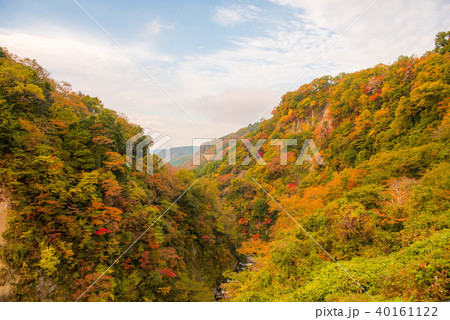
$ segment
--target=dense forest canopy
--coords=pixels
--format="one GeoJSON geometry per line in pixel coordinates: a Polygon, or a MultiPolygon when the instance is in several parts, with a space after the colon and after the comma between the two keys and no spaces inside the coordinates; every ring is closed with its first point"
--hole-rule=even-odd
{"type": "Polygon", "coordinates": [[[125,116],[104,107],[98,98],[74,92],[67,83],[54,81],[35,61],[15,57],[0,49],[0,181],[3,200],[9,200],[8,227],[3,236],[6,242],[1,249],[1,259],[9,268],[2,276],[14,286],[8,299],[18,301],[75,300],[154,222],[146,234],[81,297],[81,301],[209,301],[214,299],[212,292],[221,282],[226,301],[439,301],[450,299],[449,255],[450,139],[450,62],[449,31],[437,34],[435,49],[419,57],[400,56],[392,65],[380,65],[354,73],[320,77],[283,96],[272,117],[225,137],[225,154],[230,153],[228,139],[246,138],[254,143],[260,139],[297,139],[297,146],[289,146],[288,165],[281,165],[279,150],[266,143],[259,149],[268,165],[242,164],[249,152],[244,144],[237,143],[236,165],[229,165],[227,156],[221,161],[209,161],[192,170],[174,169],[167,165],[149,176],[125,165],[125,141],[142,130],[139,126],[129,123],[125,116]],[[299,167],[293,164],[306,139],[314,140],[325,162],[323,166],[308,162],[299,167]],[[246,258],[256,263],[243,272],[234,272],[237,261],[246,258]]]}
{"type": "Polygon", "coordinates": [[[207,162],[195,170],[197,174],[217,181],[226,208],[236,214],[234,229],[240,246],[239,252],[257,261],[248,271],[226,274],[233,280],[223,286],[230,301],[373,301],[441,301],[450,299],[449,257],[450,189],[450,118],[449,113],[450,91],[450,62],[449,31],[437,34],[435,49],[419,58],[402,56],[391,65],[380,65],[354,73],[320,77],[283,96],[280,104],[274,110],[271,118],[225,139],[248,138],[254,143],[260,139],[268,139],[259,151],[268,165],[239,165],[249,152],[242,143],[237,145],[237,166],[228,166],[226,155],[223,161],[207,162]],[[302,166],[293,165],[305,139],[314,139],[325,161],[325,166],[307,163],[302,166]],[[287,167],[280,164],[280,150],[267,143],[271,139],[297,139],[297,145],[289,147],[287,167]]]}
{"type": "MultiPolygon", "coordinates": [[[[152,176],[129,168],[125,165],[126,140],[143,130],[138,126],[129,123],[124,116],[104,107],[99,99],[73,92],[68,84],[54,81],[35,61],[19,59],[2,50],[0,56],[0,160],[1,184],[12,201],[8,215],[8,229],[2,236],[8,241],[2,250],[2,258],[13,271],[16,286],[11,299],[31,301],[44,300],[70,301],[78,298],[136,238],[164,212],[171,204],[196,178],[192,172],[168,168],[156,169],[152,176]]],[[[95,301],[214,301],[211,289],[223,280],[222,272],[234,264],[233,250],[227,235],[217,188],[211,180],[199,179],[179,201],[171,207],[128,252],[80,300],[95,301]]]]}

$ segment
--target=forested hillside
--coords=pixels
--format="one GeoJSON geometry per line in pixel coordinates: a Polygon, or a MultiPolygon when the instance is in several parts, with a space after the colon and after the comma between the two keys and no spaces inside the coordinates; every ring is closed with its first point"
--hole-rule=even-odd
{"type": "Polygon", "coordinates": [[[68,301],[77,299],[107,268],[127,248],[165,211],[169,209],[148,231],[80,300],[87,301],[213,301],[212,288],[222,281],[222,272],[233,266],[234,260],[222,216],[216,184],[200,178],[174,206],[169,205],[197,179],[192,172],[162,168],[151,175],[128,168],[125,164],[126,140],[141,131],[140,127],[129,123],[125,117],[103,107],[99,99],[73,92],[68,84],[56,82],[34,61],[19,59],[2,50],[0,56],[0,188],[5,190],[3,199],[9,199],[8,227],[3,236],[6,242],[1,251],[1,260],[9,266],[2,271],[0,287],[9,279],[14,288],[5,299],[23,301],[53,300],[68,301]]]}
{"type": "MultiPolygon", "coordinates": [[[[9,296],[0,298],[16,301],[71,301],[81,297],[80,301],[212,301],[214,288],[221,283],[226,301],[442,301],[450,299],[450,114],[450,33],[440,33],[436,39],[436,48],[420,57],[400,57],[391,65],[380,65],[354,73],[321,77],[283,96],[270,119],[259,122],[224,137],[225,147],[223,160],[206,162],[192,170],[176,170],[167,165],[150,175],[140,172],[126,165],[126,141],[143,129],[128,122],[125,116],[104,107],[99,99],[73,91],[67,83],[54,81],[35,61],[15,57],[0,49],[0,202],[3,216],[9,207],[1,245],[0,286],[8,286],[9,296]],[[314,141],[326,164],[320,165],[315,161],[294,165],[307,138],[314,141]],[[271,139],[297,139],[297,146],[288,146],[287,165],[282,164],[279,147],[270,144],[271,139]],[[254,146],[259,139],[267,139],[258,150],[259,163],[253,159],[247,164],[242,163],[249,153],[241,138],[249,139],[254,146]],[[231,138],[237,140],[236,164],[229,164],[231,138]],[[255,263],[246,270],[236,269],[237,258],[244,262],[245,257],[255,263]],[[122,253],[150,226],[148,232],[121,258],[122,253]],[[86,289],[119,257],[118,261],[83,295],[86,289]]],[[[202,147],[202,153],[213,153],[214,147],[202,147]]]]}
{"type": "Polygon", "coordinates": [[[242,242],[240,252],[256,260],[256,264],[245,272],[227,274],[233,280],[223,286],[230,301],[372,301],[440,301],[450,299],[450,226],[450,119],[449,112],[450,90],[450,72],[449,33],[440,33],[436,39],[436,49],[419,58],[402,56],[392,65],[380,64],[372,68],[334,77],[325,76],[284,95],[279,106],[275,108],[271,119],[261,122],[256,130],[248,130],[227,138],[249,138],[254,146],[259,139],[267,139],[258,152],[267,165],[260,165],[254,160],[248,165],[241,164],[248,154],[247,148],[238,141],[236,166],[228,165],[228,150],[223,161],[207,162],[195,170],[198,174],[216,179],[227,209],[235,213],[237,222],[234,227],[238,242],[242,242]],[[313,139],[325,162],[324,167],[306,162],[300,167],[294,164],[306,139],[313,139]],[[289,146],[287,166],[280,164],[280,147],[269,145],[269,139],[297,139],[297,146],[289,146]]]}

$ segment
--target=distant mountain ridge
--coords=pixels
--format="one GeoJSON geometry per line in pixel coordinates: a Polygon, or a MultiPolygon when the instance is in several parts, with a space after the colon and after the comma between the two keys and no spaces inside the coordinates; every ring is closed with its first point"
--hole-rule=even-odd
{"type": "MultiPolygon", "coordinates": [[[[184,164],[192,159],[193,154],[199,151],[200,147],[196,146],[183,146],[179,147],[170,147],[170,160],[168,163],[174,167],[183,167],[184,164]]],[[[163,159],[167,156],[168,149],[156,149],[153,153],[163,159]]]]}

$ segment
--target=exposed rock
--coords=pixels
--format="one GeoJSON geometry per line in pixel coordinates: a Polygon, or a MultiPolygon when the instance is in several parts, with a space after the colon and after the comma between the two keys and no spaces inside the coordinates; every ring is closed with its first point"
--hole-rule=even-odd
{"type": "Polygon", "coordinates": [[[7,225],[6,218],[7,220],[7,212],[9,208],[9,201],[5,191],[1,188],[0,189],[0,246],[2,246],[5,244],[5,240],[3,239],[2,234],[6,231],[7,225]]]}
{"type": "Polygon", "coordinates": [[[11,301],[12,299],[13,294],[14,286],[17,282],[17,277],[15,277],[13,273],[8,267],[5,263],[0,260],[0,301],[11,301]]]}
{"type": "MultiPolygon", "coordinates": [[[[14,288],[14,284],[17,283],[17,279],[9,268],[6,263],[0,260],[0,301],[10,301],[13,293],[14,288]]],[[[6,193],[3,188],[0,188],[0,247],[5,245],[5,241],[2,236],[3,232],[5,232],[7,227],[6,218],[7,220],[7,213],[9,206],[9,200],[6,193]]]]}

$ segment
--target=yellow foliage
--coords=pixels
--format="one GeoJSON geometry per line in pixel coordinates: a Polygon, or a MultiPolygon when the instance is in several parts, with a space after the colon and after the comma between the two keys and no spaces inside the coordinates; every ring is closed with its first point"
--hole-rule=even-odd
{"type": "Polygon", "coordinates": [[[48,276],[50,276],[56,272],[57,270],[57,266],[60,262],[59,258],[54,247],[52,246],[47,246],[42,249],[41,250],[41,258],[39,262],[39,266],[41,267],[48,276]]]}

